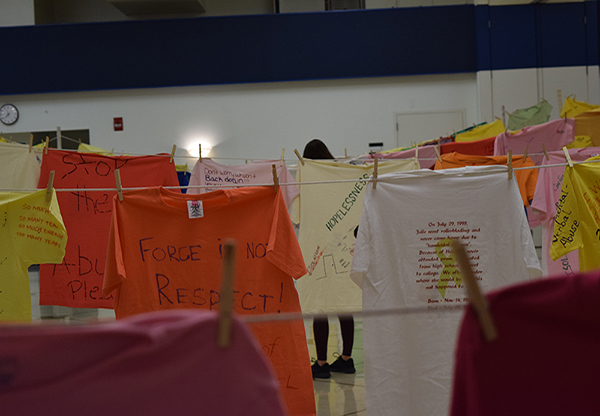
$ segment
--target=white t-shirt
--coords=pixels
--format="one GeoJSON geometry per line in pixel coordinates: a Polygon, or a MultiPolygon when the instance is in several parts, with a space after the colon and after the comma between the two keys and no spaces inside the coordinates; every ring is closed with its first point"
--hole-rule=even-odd
{"type": "Polygon", "coordinates": [[[0,143],[0,188],[5,189],[33,189],[37,188],[40,175],[40,164],[37,159],[34,151],[29,152],[29,146],[15,143],[0,143]]]}
{"type": "MultiPolygon", "coordinates": [[[[187,194],[197,194],[209,192],[220,189],[219,185],[232,185],[269,184],[274,183],[272,172],[272,164],[276,165],[278,179],[280,183],[291,183],[296,182],[288,170],[285,164],[279,160],[254,162],[241,165],[223,165],[204,157],[201,162],[199,160],[195,165],[190,176],[189,186],[199,186],[212,185],[211,187],[203,188],[188,188],[187,194]]],[[[289,208],[293,200],[298,196],[300,191],[298,185],[286,185],[282,187],[282,192],[287,207],[289,208]]]]}
{"type": "Polygon", "coordinates": [[[380,176],[376,190],[370,184],[366,191],[363,211],[356,243],[351,277],[363,290],[363,311],[407,307],[423,308],[426,312],[363,318],[366,400],[370,415],[447,415],[451,387],[454,346],[462,309],[466,302],[466,290],[454,264],[453,255],[443,240],[456,237],[462,241],[483,291],[542,275],[523,208],[516,180],[509,180],[506,166],[477,166],[436,171],[423,170],[380,176]]]}

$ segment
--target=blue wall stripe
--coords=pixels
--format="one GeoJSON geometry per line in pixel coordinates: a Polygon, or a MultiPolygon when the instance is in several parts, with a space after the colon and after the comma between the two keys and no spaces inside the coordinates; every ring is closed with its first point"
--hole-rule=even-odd
{"type": "Polygon", "coordinates": [[[238,83],[471,72],[490,70],[551,66],[598,65],[598,8],[595,2],[492,7],[471,5],[294,14],[218,17],[149,21],[136,21],[0,28],[0,37],[3,41],[3,58],[0,94],[7,94],[238,83]],[[588,24],[582,23],[586,15],[588,24]]]}

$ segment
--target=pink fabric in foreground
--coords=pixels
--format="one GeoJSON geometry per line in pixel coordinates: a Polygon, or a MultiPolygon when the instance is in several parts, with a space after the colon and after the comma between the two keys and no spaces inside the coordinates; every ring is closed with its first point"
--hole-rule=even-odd
{"type": "Polygon", "coordinates": [[[101,416],[112,415],[286,415],[279,393],[278,382],[249,330],[237,320],[233,321],[232,342],[230,348],[222,349],[216,345],[218,323],[216,312],[173,310],[147,313],[110,323],[77,326],[49,325],[18,327],[4,326],[0,332],[0,413],[8,415],[39,415],[43,414],[101,416]]]}

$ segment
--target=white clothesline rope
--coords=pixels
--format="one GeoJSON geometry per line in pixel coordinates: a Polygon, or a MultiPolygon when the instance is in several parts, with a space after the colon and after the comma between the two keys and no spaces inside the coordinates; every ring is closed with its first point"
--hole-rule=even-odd
{"type": "MultiPolygon", "coordinates": [[[[266,186],[274,186],[273,182],[269,183],[255,184],[239,184],[199,185],[175,186],[161,186],[166,189],[184,189],[207,188],[213,188],[217,189],[228,188],[253,187],[266,186]]],[[[350,183],[364,182],[365,183],[380,181],[382,179],[368,179],[360,178],[358,179],[320,181],[279,183],[279,186],[291,186],[312,185],[327,184],[350,183]]],[[[98,192],[119,191],[115,188],[54,188],[58,192],[98,192]]],[[[546,168],[568,166],[568,163],[552,164],[539,166],[519,167],[513,169],[514,171],[519,170],[539,169],[546,168]]],[[[0,192],[34,192],[44,188],[23,188],[19,189],[9,188],[2,188],[0,192]]],[[[132,187],[122,188],[122,191],[128,191],[154,188],[159,186],[147,186],[145,187],[132,187]]],[[[579,164],[598,163],[600,160],[571,162],[574,165],[579,164]]],[[[409,179],[412,177],[407,177],[403,179],[409,179]]],[[[408,171],[399,173],[407,173],[408,171]]]]}
{"type": "Polygon", "coordinates": [[[367,318],[385,316],[407,315],[425,313],[439,313],[463,311],[468,303],[461,305],[430,307],[432,306],[391,308],[387,309],[363,310],[340,312],[314,313],[314,314],[297,312],[279,313],[274,313],[258,315],[237,315],[239,319],[247,323],[272,322],[279,321],[302,320],[306,320],[322,318],[342,316],[349,316],[367,318]]]}

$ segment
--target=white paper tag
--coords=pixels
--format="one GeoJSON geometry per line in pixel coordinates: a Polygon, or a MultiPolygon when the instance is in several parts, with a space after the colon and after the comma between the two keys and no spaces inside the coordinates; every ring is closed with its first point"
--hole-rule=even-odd
{"type": "Polygon", "coordinates": [[[190,219],[198,218],[202,218],[203,216],[203,208],[202,201],[187,201],[188,210],[188,214],[190,219]]]}

